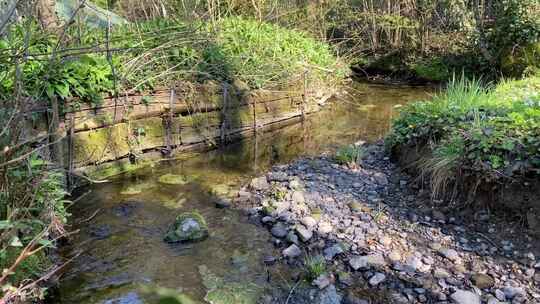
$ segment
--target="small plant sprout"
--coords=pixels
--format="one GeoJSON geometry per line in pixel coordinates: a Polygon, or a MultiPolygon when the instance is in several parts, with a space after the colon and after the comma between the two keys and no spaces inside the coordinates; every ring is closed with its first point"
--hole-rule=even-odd
{"type": "Polygon", "coordinates": [[[357,166],[359,165],[364,155],[364,149],[358,145],[348,145],[337,150],[334,158],[336,162],[342,165],[357,166]]]}
{"type": "Polygon", "coordinates": [[[306,272],[307,278],[311,281],[316,279],[317,278],[321,275],[326,273],[327,271],[325,258],[320,255],[315,255],[308,254],[305,258],[304,260],[304,264],[306,272]]]}

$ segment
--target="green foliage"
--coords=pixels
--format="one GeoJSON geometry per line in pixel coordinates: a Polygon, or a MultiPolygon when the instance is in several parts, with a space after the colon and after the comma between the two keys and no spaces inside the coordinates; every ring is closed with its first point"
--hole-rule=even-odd
{"type": "Polygon", "coordinates": [[[386,142],[390,149],[407,144],[430,148],[433,156],[425,163],[428,173],[433,174],[438,170],[452,176],[457,174],[458,170],[474,172],[486,180],[500,180],[510,177],[517,177],[537,173],[540,168],[540,142],[539,138],[540,122],[540,77],[536,76],[521,80],[505,81],[490,89],[486,89],[479,81],[455,80],[449,84],[447,92],[437,95],[429,102],[419,102],[408,105],[402,110],[401,114],[394,122],[391,134],[387,137],[386,142]]]}
{"type": "Polygon", "coordinates": [[[323,256],[319,255],[315,255],[315,256],[309,254],[305,257],[304,262],[304,264],[307,278],[311,281],[316,279],[321,275],[325,274],[327,271],[326,266],[326,262],[323,256]]]}
{"type": "Polygon", "coordinates": [[[62,101],[72,101],[72,105],[76,107],[82,102],[99,105],[104,94],[112,94],[125,90],[139,90],[153,89],[156,85],[164,86],[177,81],[203,81],[208,79],[228,81],[239,79],[247,83],[253,88],[270,87],[295,81],[308,70],[310,81],[339,79],[345,77],[345,72],[327,45],[312,38],[300,31],[290,30],[275,25],[234,17],[230,17],[211,24],[199,23],[189,26],[179,21],[157,20],[115,27],[109,35],[102,29],[87,29],[81,33],[70,27],[66,35],[72,36],[77,43],[59,48],[58,37],[40,31],[35,21],[13,24],[5,37],[0,38],[0,99],[7,99],[14,92],[17,69],[22,71],[23,94],[41,99],[57,98],[62,101]],[[105,52],[83,52],[84,54],[61,51],[65,48],[92,50],[106,45],[106,35],[110,36],[109,47],[115,50],[109,58],[105,52]],[[22,61],[19,54],[30,55],[22,61]]]}
{"type": "Polygon", "coordinates": [[[363,157],[365,152],[363,148],[355,145],[348,145],[337,150],[334,158],[337,163],[342,164],[359,164],[363,157]]]}
{"type": "Polygon", "coordinates": [[[502,0],[495,2],[493,12],[494,12],[493,23],[486,31],[486,42],[492,54],[501,63],[503,72],[511,76],[520,76],[525,71],[532,68],[540,68],[540,50],[537,49],[540,42],[540,3],[536,0],[502,0]]]}
{"type": "MultiPolygon", "coordinates": [[[[6,181],[3,185],[3,190],[0,196],[0,268],[4,269],[11,266],[25,247],[32,241],[38,246],[51,247],[55,245],[49,239],[52,233],[59,233],[55,229],[65,224],[69,215],[66,209],[67,202],[65,198],[66,194],[62,181],[63,173],[47,168],[48,164],[33,154],[26,162],[19,166],[9,168],[5,175],[6,181]]],[[[26,258],[8,278],[8,283],[17,286],[25,280],[38,277],[49,263],[41,251],[26,258]]]]}
{"type": "Polygon", "coordinates": [[[449,79],[451,75],[448,65],[440,58],[435,58],[433,59],[421,61],[415,64],[413,68],[415,72],[417,77],[428,80],[437,81],[445,81],[449,79]]]}

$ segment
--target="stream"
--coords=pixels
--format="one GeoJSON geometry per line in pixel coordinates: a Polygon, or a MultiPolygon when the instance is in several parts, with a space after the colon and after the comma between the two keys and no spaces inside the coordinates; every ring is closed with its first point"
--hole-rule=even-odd
{"type": "Polygon", "coordinates": [[[272,238],[266,229],[249,222],[248,217],[234,209],[218,209],[215,205],[216,199],[233,197],[238,189],[251,178],[277,164],[286,163],[299,157],[317,155],[360,140],[371,141],[382,138],[387,132],[399,106],[411,101],[425,99],[434,92],[433,88],[377,85],[355,83],[347,90],[351,97],[327,104],[323,110],[306,118],[305,122],[289,126],[279,130],[260,134],[255,138],[181,160],[167,161],[115,178],[110,183],[93,185],[80,191],[87,194],[70,209],[72,230],[81,229],[63,250],[63,257],[75,257],[64,271],[57,297],[58,303],[156,303],[156,294],[166,294],[171,289],[181,292],[196,302],[229,303],[254,303],[264,290],[276,284],[290,284],[294,273],[284,265],[265,266],[265,257],[280,255],[272,243],[272,238]],[[190,210],[197,210],[206,218],[211,236],[203,241],[195,243],[168,244],[163,241],[164,234],[177,215],[190,210]],[[166,185],[158,182],[159,177],[167,174],[184,175],[186,183],[179,185],[166,185]]]}

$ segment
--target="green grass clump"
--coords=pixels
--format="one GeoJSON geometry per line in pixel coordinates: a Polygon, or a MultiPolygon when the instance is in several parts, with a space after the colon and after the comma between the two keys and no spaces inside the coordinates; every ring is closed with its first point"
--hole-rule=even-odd
{"type": "Polygon", "coordinates": [[[470,172],[487,181],[495,181],[529,175],[538,175],[540,165],[540,76],[535,76],[524,79],[503,81],[494,87],[487,87],[474,80],[454,79],[449,85],[447,91],[434,97],[431,101],[413,103],[403,108],[399,117],[394,121],[392,131],[385,141],[390,150],[401,146],[413,146],[428,147],[432,154],[421,162],[422,171],[431,175],[432,181],[438,190],[443,190],[445,185],[461,172],[470,172]]]}
{"type": "Polygon", "coordinates": [[[363,148],[355,145],[348,145],[337,150],[335,155],[334,158],[336,162],[343,165],[348,164],[357,164],[361,161],[363,157],[365,152],[363,148]]]}
{"type": "Polygon", "coordinates": [[[325,274],[327,271],[326,266],[326,262],[323,256],[319,255],[313,256],[308,254],[304,260],[304,264],[307,278],[312,281],[316,279],[321,275],[325,274]]]}

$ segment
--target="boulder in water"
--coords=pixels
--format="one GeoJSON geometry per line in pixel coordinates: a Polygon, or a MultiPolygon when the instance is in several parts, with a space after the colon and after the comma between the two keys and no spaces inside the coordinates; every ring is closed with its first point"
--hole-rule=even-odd
{"type": "Polygon", "coordinates": [[[182,214],[177,217],[173,225],[169,229],[164,239],[167,242],[173,243],[178,242],[197,241],[202,240],[208,236],[208,228],[206,222],[200,213],[196,211],[192,212],[187,212],[182,214]]]}

